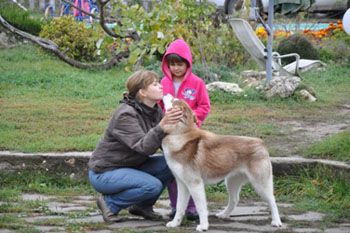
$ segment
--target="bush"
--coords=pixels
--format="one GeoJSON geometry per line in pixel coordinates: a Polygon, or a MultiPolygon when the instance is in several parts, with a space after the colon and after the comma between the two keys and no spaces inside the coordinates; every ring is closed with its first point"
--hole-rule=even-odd
{"type": "Polygon", "coordinates": [[[98,39],[98,33],[92,29],[86,28],[85,24],[77,21],[71,16],[64,16],[59,18],[53,19],[49,24],[44,26],[40,34],[41,37],[51,40],[58,45],[60,50],[65,52],[66,55],[73,59],[86,62],[87,61],[92,61],[96,60],[96,55],[97,49],[95,45],[98,39]]]}
{"type": "Polygon", "coordinates": [[[38,19],[32,18],[29,11],[25,11],[16,5],[11,2],[7,1],[1,1],[0,4],[0,15],[13,26],[21,30],[26,32],[37,36],[41,30],[42,26],[42,22],[38,19]]]}
{"type": "Polygon", "coordinates": [[[320,58],[325,61],[329,61],[330,60],[338,64],[349,64],[350,66],[350,36],[346,34],[344,30],[335,30],[333,34],[328,38],[322,39],[324,40],[319,43],[321,43],[320,48],[320,58]]]}
{"type": "MultiPolygon", "coordinates": [[[[294,53],[298,53],[302,59],[319,59],[319,54],[317,50],[309,40],[305,37],[300,34],[295,34],[282,40],[279,44],[277,50],[281,55],[285,54],[294,53]]],[[[285,64],[291,63],[296,59],[292,58],[285,58],[281,61],[285,64]]]]}
{"type": "Polygon", "coordinates": [[[208,63],[225,66],[232,67],[242,64],[246,63],[250,56],[245,51],[243,47],[238,40],[234,34],[232,29],[228,27],[228,25],[223,23],[217,26],[211,25],[207,29],[200,32],[197,32],[197,36],[189,39],[191,46],[192,51],[195,55],[194,57],[197,62],[203,62],[204,59],[208,63]]]}

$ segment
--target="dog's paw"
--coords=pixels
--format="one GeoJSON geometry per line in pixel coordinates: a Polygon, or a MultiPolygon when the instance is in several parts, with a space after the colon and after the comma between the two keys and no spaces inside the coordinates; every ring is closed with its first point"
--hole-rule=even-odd
{"type": "Polygon", "coordinates": [[[201,231],[199,232],[206,231],[207,231],[209,226],[207,225],[209,224],[199,224],[201,225],[197,225],[196,231],[201,231]]]}
{"type": "Polygon", "coordinates": [[[179,224],[175,221],[171,221],[167,223],[166,226],[167,227],[171,228],[170,227],[172,228],[177,227],[181,224],[179,224]]]}
{"type": "Polygon", "coordinates": [[[271,225],[274,227],[281,227],[282,225],[282,223],[280,219],[276,220],[272,220],[271,225]]]}
{"type": "Polygon", "coordinates": [[[230,217],[231,216],[224,211],[222,211],[214,215],[217,217],[221,219],[226,219],[230,217]]]}

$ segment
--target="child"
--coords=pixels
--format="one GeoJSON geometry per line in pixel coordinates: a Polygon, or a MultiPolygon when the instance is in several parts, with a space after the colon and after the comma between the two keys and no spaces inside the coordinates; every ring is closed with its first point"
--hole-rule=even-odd
{"type": "MultiPolygon", "coordinates": [[[[192,57],[190,48],[186,42],[181,39],[177,39],[170,44],[162,60],[162,69],[164,76],[161,82],[163,89],[163,94],[165,95],[169,93],[179,99],[184,99],[194,112],[197,118],[197,124],[199,128],[210,111],[210,102],[204,81],[196,75],[192,73],[192,57]]],[[[168,185],[168,189],[169,197],[172,209],[171,217],[175,215],[177,196],[177,191],[176,182],[174,181],[168,185]]],[[[187,219],[192,220],[198,219],[198,215],[192,198],[191,197],[186,212],[187,219]]]]}

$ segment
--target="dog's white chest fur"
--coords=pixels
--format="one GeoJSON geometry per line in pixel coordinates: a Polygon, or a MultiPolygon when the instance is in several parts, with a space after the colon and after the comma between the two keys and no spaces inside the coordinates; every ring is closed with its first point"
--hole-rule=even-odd
{"type": "Polygon", "coordinates": [[[169,154],[174,151],[178,151],[182,149],[187,142],[189,140],[182,135],[168,135],[163,139],[162,146],[164,151],[165,146],[167,149],[169,154]]]}

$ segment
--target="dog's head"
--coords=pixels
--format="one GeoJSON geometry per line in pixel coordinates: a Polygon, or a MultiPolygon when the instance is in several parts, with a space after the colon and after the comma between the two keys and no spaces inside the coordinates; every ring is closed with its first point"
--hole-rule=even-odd
{"type": "Polygon", "coordinates": [[[172,108],[172,107],[176,107],[182,110],[183,114],[183,116],[177,124],[167,127],[167,132],[175,133],[181,133],[186,131],[194,127],[196,127],[197,119],[195,115],[192,110],[185,101],[175,98],[169,94],[163,97],[163,102],[166,110],[172,108]]]}

